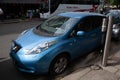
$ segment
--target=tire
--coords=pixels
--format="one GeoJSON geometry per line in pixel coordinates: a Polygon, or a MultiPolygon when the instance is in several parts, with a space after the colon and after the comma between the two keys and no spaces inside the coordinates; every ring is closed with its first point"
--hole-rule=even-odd
{"type": "Polygon", "coordinates": [[[50,75],[58,75],[64,72],[66,69],[68,65],[69,59],[68,60],[68,55],[64,54],[60,54],[62,55],[59,55],[56,57],[55,58],[52,62],[50,66],[50,67],[49,71],[50,75]]]}

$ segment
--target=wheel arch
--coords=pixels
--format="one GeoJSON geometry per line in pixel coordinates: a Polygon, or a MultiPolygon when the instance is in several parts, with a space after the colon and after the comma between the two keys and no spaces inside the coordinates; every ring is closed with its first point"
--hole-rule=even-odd
{"type": "Polygon", "coordinates": [[[69,60],[71,60],[71,56],[69,52],[64,52],[57,54],[53,59],[52,61],[57,57],[61,55],[66,55],[67,56],[69,60]]]}

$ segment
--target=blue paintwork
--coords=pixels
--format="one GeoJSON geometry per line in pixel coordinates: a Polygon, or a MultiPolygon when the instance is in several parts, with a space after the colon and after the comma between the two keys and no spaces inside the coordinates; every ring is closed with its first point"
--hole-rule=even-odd
{"type": "MultiPolygon", "coordinates": [[[[31,73],[47,73],[49,70],[50,65],[52,61],[57,55],[62,53],[65,52],[69,54],[71,58],[71,60],[79,56],[89,52],[95,49],[95,48],[100,46],[101,42],[101,28],[99,27],[92,31],[87,33],[84,33],[83,36],[79,37],[76,37],[74,36],[70,38],[69,39],[68,34],[70,34],[70,31],[74,28],[75,24],[69,31],[62,35],[51,37],[47,37],[38,35],[33,32],[33,28],[29,30],[24,34],[18,37],[15,41],[18,45],[19,44],[22,48],[18,51],[16,53],[12,50],[14,46],[11,46],[11,50],[10,54],[12,58],[17,64],[18,69],[21,71],[31,73]],[[52,46],[47,49],[48,50],[43,51],[40,53],[36,54],[32,54],[26,55],[27,51],[24,50],[30,50],[36,46],[36,45],[40,43],[45,42],[45,41],[49,42],[52,41],[56,41],[56,43],[52,46]]],[[[95,15],[102,16],[104,15],[93,13],[85,13],[71,12],[69,13],[62,13],[58,15],[60,16],[64,16],[72,18],[78,18],[78,20],[79,20],[84,17],[89,16],[95,15]]]]}

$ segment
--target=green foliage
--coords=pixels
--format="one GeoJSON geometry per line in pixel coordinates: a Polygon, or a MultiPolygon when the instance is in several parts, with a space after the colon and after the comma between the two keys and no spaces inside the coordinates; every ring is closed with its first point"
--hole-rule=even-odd
{"type": "Polygon", "coordinates": [[[112,5],[120,5],[120,0],[109,0],[109,3],[112,5]]]}
{"type": "Polygon", "coordinates": [[[120,0],[106,0],[107,3],[111,5],[116,5],[118,9],[119,7],[120,9],[120,0]]]}
{"type": "Polygon", "coordinates": [[[115,0],[109,0],[109,2],[112,6],[115,0]]]}

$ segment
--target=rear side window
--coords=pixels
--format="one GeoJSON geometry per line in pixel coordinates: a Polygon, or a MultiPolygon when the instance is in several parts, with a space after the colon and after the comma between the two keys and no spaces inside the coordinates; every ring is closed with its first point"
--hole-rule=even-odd
{"type": "Polygon", "coordinates": [[[89,16],[91,17],[87,17],[82,20],[78,25],[78,30],[82,30],[86,32],[88,32],[97,28],[98,27],[102,26],[102,23],[103,17],[97,16],[89,16]]]}
{"type": "Polygon", "coordinates": [[[102,27],[102,22],[104,17],[96,16],[94,18],[93,16],[92,28],[93,29],[97,28],[98,27],[102,27]]]}

